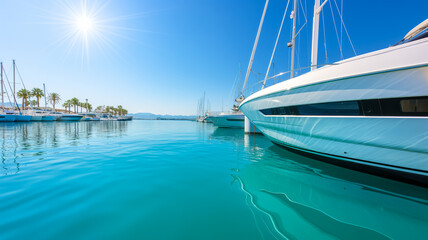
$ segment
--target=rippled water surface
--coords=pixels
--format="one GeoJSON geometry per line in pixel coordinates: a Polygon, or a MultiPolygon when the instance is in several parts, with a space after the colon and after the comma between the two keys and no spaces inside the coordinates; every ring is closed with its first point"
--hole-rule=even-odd
{"type": "Polygon", "coordinates": [[[129,122],[75,122],[0,124],[1,146],[0,193],[0,239],[282,239],[422,239],[428,237],[428,189],[396,182],[326,164],[291,153],[270,143],[266,138],[260,135],[244,136],[242,130],[217,129],[211,125],[185,121],[135,121],[129,122]]]}

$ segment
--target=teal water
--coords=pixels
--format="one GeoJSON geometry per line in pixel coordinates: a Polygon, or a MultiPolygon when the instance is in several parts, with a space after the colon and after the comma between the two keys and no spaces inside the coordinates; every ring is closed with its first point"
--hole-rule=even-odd
{"type": "Polygon", "coordinates": [[[0,126],[1,143],[0,196],[0,239],[423,239],[428,237],[428,190],[421,188],[337,167],[291,153],[274,145],[262,135],[243,136],[242,130],[217,129],[211,125],[187,121],[135,121],[129,122],[75,122],[4,124],[0,126]]]}

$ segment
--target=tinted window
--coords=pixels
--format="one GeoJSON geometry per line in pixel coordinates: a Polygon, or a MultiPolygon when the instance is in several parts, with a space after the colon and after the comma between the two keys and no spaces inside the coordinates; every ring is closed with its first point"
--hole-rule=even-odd
{"type": "Polygon", "coordinates": [[[428,99],[407,99],[405,100],[401,100],[400,103],[401,107],[401,111],[407,113],[427,113],[428,111],[428,99]]]}
{"type": "Polygon", "coordinates": [[[345,102],[337,102],[325,103],[315,104],[301,105],[297,106],[298,111],[300,115],[360,115],[360,109],[357,101],[347,101],[345,102]]]}
{"type": "Polygon", "coordinates": [[[410,98],[399,98],[379,99],[375,99],[352,101],[322,103],[302,105],[281,107],[259,110],[265,115],[315,115],[352,116],[360,115],[369,116],[428,116],[428,97],[414,97],[410,98]]]}

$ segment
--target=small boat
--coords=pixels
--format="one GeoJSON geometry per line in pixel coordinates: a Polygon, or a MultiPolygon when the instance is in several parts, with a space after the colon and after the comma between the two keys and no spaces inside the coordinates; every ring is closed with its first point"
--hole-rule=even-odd
{"type": "Polygon", "coordinates": [[[85,117],[81,119],[83,120],[81,121],[100,121],[100,117],[98,117],[96,113],[95,113],[89,112],[91,113],[79,113],[85,117]]]}
{"type": "Polygon", "coordinates": [[[133,120],[133,116],[119,116],[117,119],[117,121],[129,121],[133,120]]]}
{"type": "Polygon", "coordinates": [[[62,114],[60,119],[58,120],[61,121],[80,121],[83,117],[83,115],[73,114],[62,114]]]}
{"type": "Polygon", "coordinates": [[[243,113],[239,111],[234,111],[230,112],[223,112],[217,115],[211,116],[209,118],[215,126],[223,128],[244,128],[244,123],[245,117],[243,113]]]}

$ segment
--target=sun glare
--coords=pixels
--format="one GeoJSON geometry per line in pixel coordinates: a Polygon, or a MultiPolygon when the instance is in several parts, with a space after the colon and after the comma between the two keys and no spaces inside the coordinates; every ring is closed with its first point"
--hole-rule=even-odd
{"type": "Polygon", "coordinates": [[[84,33],[88,33],[91,29],[93,26],[93,20],[87,16],[80,16],[79,18],[78,16],[76,23],[77,27],[80,31],[84,33]]]}
{"type": "Polygon", "coordinates": [[[97,47],[98,52],[107,54],[111,53],[119,55],[115,48],[116,46],[114,40],[118,38],[129,39],[129,31],[139,31],[138,29],[134,29],[127,27],[121,26],[121,22],[141,16],[141,14],[133,14],[126,16],[107,17],[104,11],[110,0],[99,0],[95,1],[83,0],[63,0],[56,2],[55,8],[58,9],[53,12],[45,10],[48,14],[42,17],[48,20],[46,24],[55,24],[60,26],[60,37],[51,45],[65,45],[66,55],[74,55],[80,58],[82,63],[84,62],[89,63],[89,53],[93,46],[97,47]]]}

